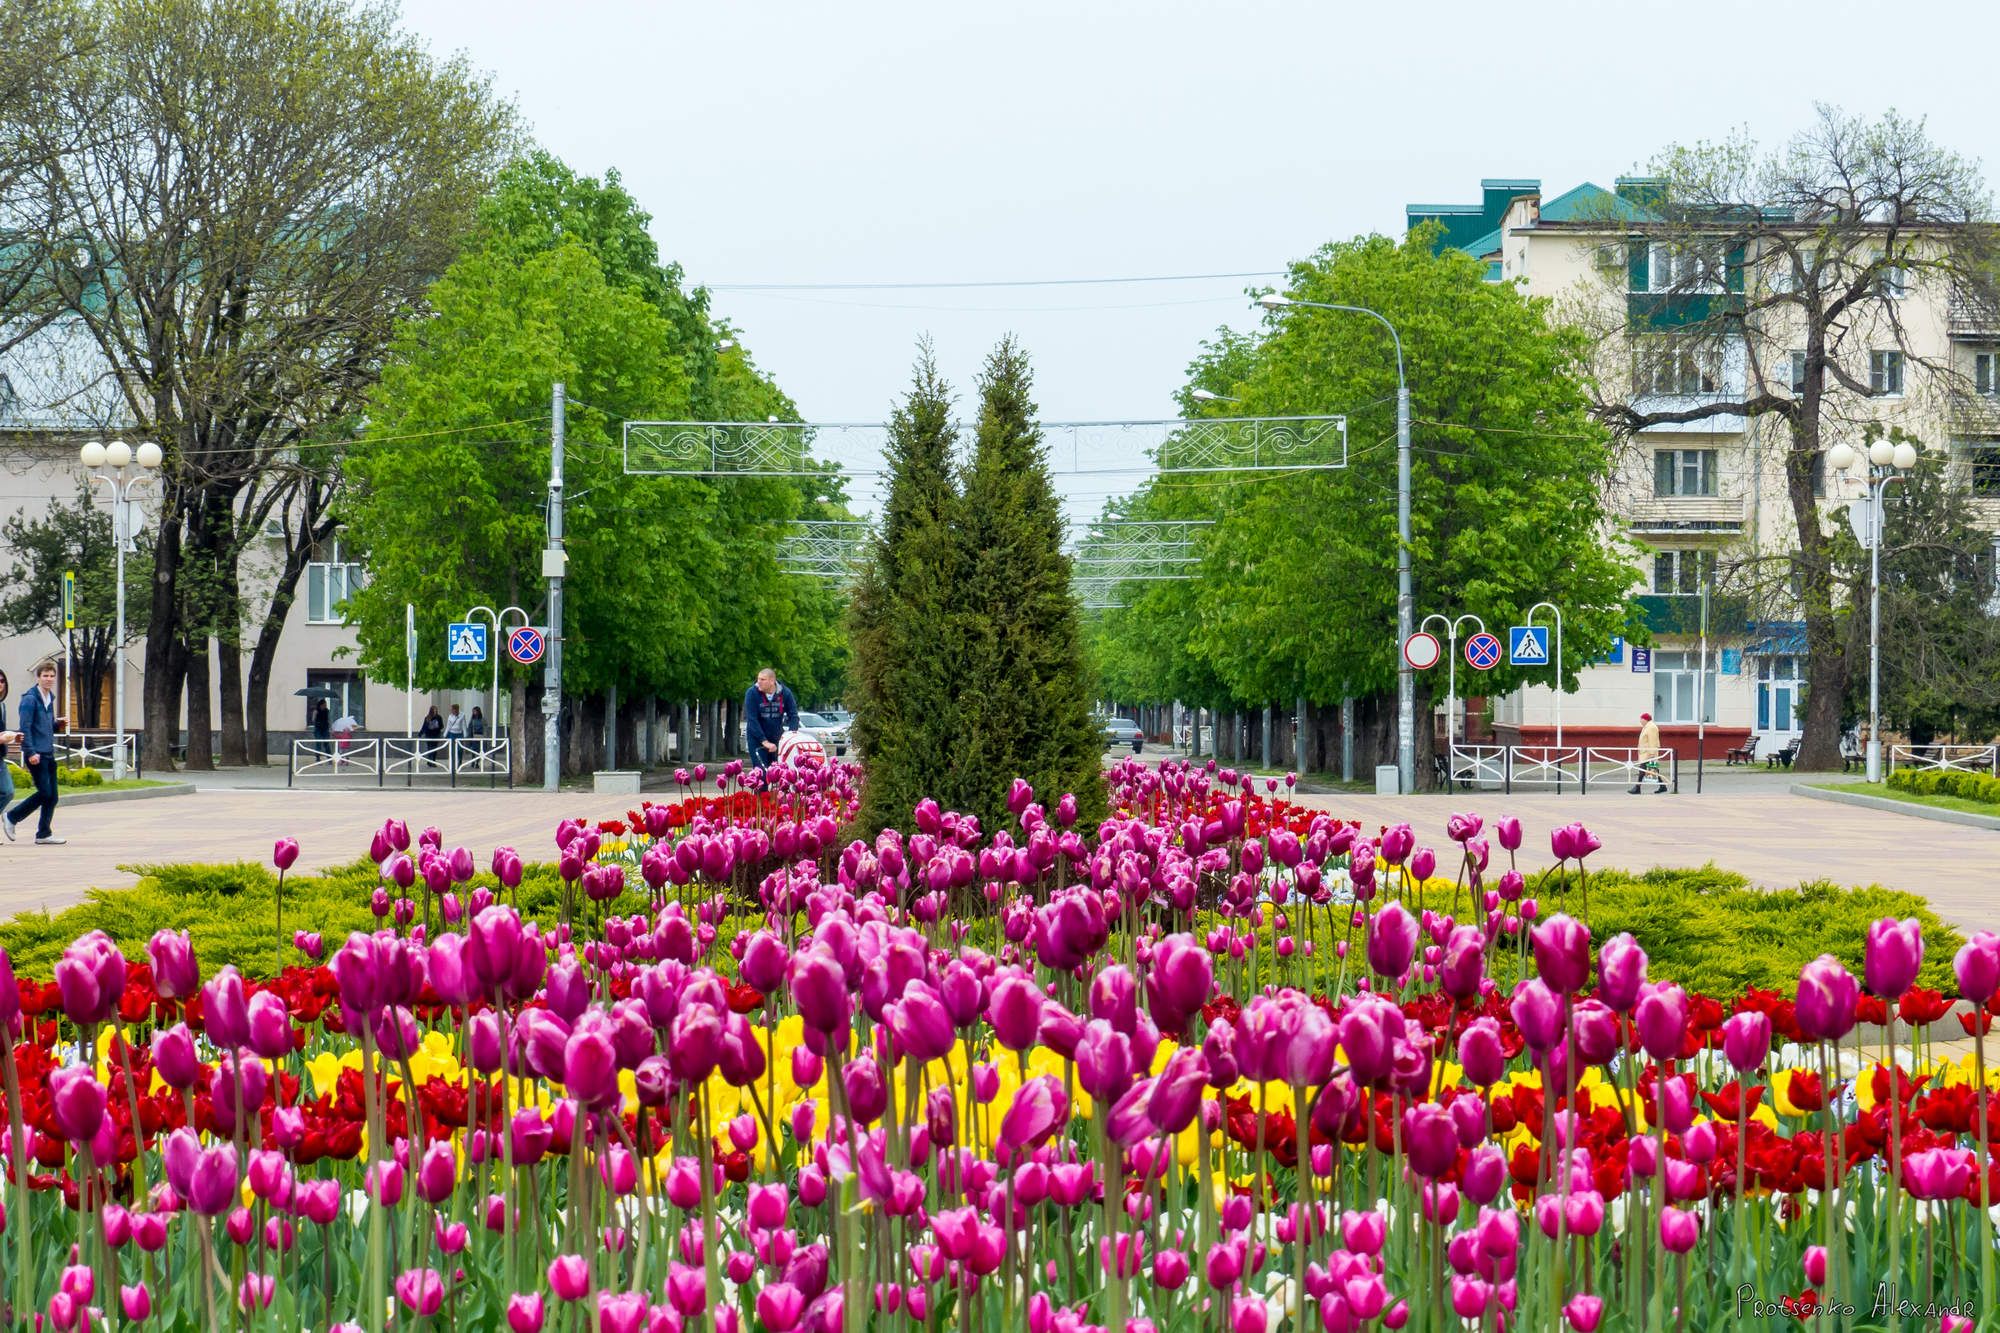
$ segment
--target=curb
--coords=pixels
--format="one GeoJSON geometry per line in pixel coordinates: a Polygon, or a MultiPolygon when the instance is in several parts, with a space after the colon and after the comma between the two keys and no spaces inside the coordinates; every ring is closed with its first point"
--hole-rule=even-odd
{"type": "Polygon", "coordinates": [[[192,783],[177,782],[151,788],[139,788],[105,791],[96,791],[86,788],[75,792],[59,794],[58,809],[79,805],[189,795],[194,794],[198,788],[192,783]]]}
{"type": "Polygon", "coordinates": [[[2000,817],[1957,811],[1859,793],[1842,792],[1795,783],[1790,789],[1792,794],[1810,798],[1883,811],[1940,822],[1996,831],[2000,831],[2000,817]]]}

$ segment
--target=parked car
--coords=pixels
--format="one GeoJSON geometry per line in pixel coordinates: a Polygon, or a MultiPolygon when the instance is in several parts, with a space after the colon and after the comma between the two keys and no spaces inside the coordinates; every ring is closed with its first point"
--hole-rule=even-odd
{"type": "Polygon", "coordinates": [[[1103,734],[1107,749],[1129,745],[1135,754],[1142,752],[1144,739],[1143,733],[1137,723],[1127,718],[1113,717],[1105,720],[1103,734]]]}
{"type": "Polygon", "coordinates": [[[853,716],[851,712],[843,708],[824,708],[817,711],[818,715],[826,719],[834,725],[846,728],[851,727],[853,716]]]}
{"type": "Polygon", "coordinates": [[[843,758],[847,752],[849,736],[848,726],[843,722],[837,722],[823,713],[800,712],[800,728],[816,736],[830,755],[843,758]]]}

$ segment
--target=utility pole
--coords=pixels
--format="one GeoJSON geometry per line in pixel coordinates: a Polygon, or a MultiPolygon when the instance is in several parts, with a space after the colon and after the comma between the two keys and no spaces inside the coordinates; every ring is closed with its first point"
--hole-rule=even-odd
{"type": "Polygon", "coordinates": [[[1401,646],[1409,641],[1415,630],[1412,579],[1411,528],[1412,483],[1411,476],[1410,395],[1404,371],[1400,338],[1393,329],[1398,363],[1397,425],[1398,498],[1398,583],[1397,606],[1398,640],[1398,741],[1399,791],[1406,795],[1415,792],[1415,673],[1406,658],[1401,657],[1401,646]]]}
{"type": "Polygon", "coordinates": [[[544,711],[544,790],[557,791],[560,777],[560,703],[562,695],[562,653],[563,649],[562,586],[566,557],[563,547],[563,479],[565,412],[565,384],[556,381],[552,393],[552,462],[548,490],[548,545],[543,554],[543,573],[548,581],[548,639],[545,672],[544,711]]]}

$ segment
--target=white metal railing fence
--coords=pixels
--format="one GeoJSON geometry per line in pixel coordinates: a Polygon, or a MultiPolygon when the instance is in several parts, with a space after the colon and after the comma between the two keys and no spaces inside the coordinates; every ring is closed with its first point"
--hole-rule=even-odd
{"type": "Polygon", "coordinates": [[[134,777],[138,776],[138,748],[131,734],[108,733],[58,733],[55,738],[56,757],[60,763],[116,768],[121,749],[134,777]]]}
{"type": "Polygon", "coordinates": [[[2000,745],[1941,745],[1917,746],[1900,744],[1890,747],[1890,772],[1894,773],[1899,767],[1915,771],[1955,771],[2000,776],[2000,745]]]}
{"type": "Polygon", "coordinates": [[[1509,747],[1508,792],[1515,787],[1550,787],[1559,792],[1571,787],[1582,790],[1585,778],[1585,752],[1582,746],[1521,745],[1509,747]]]}
{"type": "Polygon", "coordinates": [[[1497,746],[1452,744],[1450,748],[1450,782],[1461,789],[1473,786],[1504,786],[1506,780],[1508,747],[1497,746]]]}
{"type": "Polygon", "coordinates": [[[385,786],[389,777],[401,777],[409,787],[421,778],[443,778],[455,787],[461,777],[486,779],[490,787],[504,778],[512,788],[511,738],[438,739],[414,737],[382,737],[342,741],[338,738],[294,740],[290,750],[287,786],[301,780],[374,777],[378,786],[385,786]]]}
{"type": "Polygon", "coordinates": [[[1510,794],[1516,787],[1566,789],[1586,793],[1592,782],[1634,785],[1654,783],[1656,774],[1671,790],[1678,791],[1678,757],[1670,751],[1641,751],[1636,748],[1539,745],[1453,745],[1440,764],[1447,789],[1497,789],[1510,794]]]}

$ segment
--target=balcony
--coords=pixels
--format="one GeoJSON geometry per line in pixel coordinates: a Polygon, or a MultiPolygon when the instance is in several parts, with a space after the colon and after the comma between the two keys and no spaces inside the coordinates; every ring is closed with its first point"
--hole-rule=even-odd
{"type": "Polygon", "coordinates": [[[1976,341],[1988,341],[2000,339],[2000,303],[1984,293],[1954,292],[1948,302],[1948,330],[1952,338],[1976,341]]]}
{"type": "Polygon", "coordinates": [[[1626,515],[1631,531],[1636,534],[1681,534],[1694,533],[1739,534],[1743,528],[1746,505],[1744,499],[1739,497],[1654,497],[1636,501],[1628,506],[1626,515]]]}
{"type": "MultiPolygon", "coordinates": [[[[1646,593],[1634,598],[1648,628],[1653,634],[1695,635],[1701,630],[1701,597],[1697,594],[1658,594],[1646,593]]],[[[1748,632],[1750,624],[1748,599],[1741,595],[1719,594],[1710,598],[1708,632],[1711,637],[1733,636],[1748,632]]]]}

